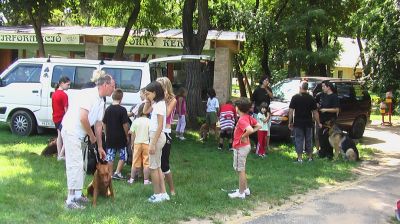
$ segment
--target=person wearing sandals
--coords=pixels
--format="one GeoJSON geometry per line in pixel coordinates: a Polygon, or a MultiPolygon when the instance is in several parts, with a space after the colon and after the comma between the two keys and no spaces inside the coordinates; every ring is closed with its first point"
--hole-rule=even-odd
{"type": "Polygon", "coordinates": [[[156,81],[153,81],[145,87],[145,92],[146,100],[144,108],[144,113],[147,114],[151,113],[150,120],[149,134],[150,138],[149,151],[149,165],[153,187],[153,194],[148,200],[149,202],[154,203],[165,201],[170,199],[168,194],[162,191],[165,187],[164,179],[163,174],[161,168],[161,161],[162,149],[166,142],[166,137],[163,131],[166,125],[166,104],[164,99],[165,95],[164,91],[160,83],[156,81]]]}
{"type": "Polygon", "coordinates": [[[115,88],[115,82],[110,75],[105,75],[97,80],[96,87],[80,90],[79,95],[79,99],[75,98],[70,99],[68,109],[63,119],[62,124],[63,127],[61,132],[65,147],[65,158],[68,194],[65,203],[65,207],[68,209],[81,209],[85,208],[84,204],[88,202],[87,198],[83,196],[82,192],[85,176],[83,157],[82,150],[88,145],[84,141],[86,135],[88,135],[91,144],[98,143],[98,150],[101,159],[105,159],[106,154],[102,146],[102,121],[104,113],[104,102],[103,97],[107,96],[111,96],[115,88]],[[90,127],[94,125],[95,127],[94,132],[90,127]]]}
{"type": "MultiPolygon", "coordinates": [[[[170,169],[170,164],[169,160],[172,142],[171,133],[171,128],[175,112],[177,101],[174,94],[173,95],[173,90],[172,85],[170,81],[167,77],[159,77],[156,81],[160,83],[164,90],[165,94],[165,98],[167,110],[166,115],[166,125],[164,131],[166,138],[166,142],[162,150],[161,165],[161,169],[165,177],[167,183],[169,187],[171,195],[175,195],[175,190],[173,182],[172,173],[170,169]]],[[[166,189],[162,189],[162,192],[166,192],[166,189]]]]}

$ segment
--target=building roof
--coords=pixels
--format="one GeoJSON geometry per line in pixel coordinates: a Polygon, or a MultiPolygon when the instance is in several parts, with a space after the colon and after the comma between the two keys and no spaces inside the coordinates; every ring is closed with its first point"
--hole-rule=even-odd
{"type": "MultiPolygon", "coordinates": [[[[65,27],[51,26],[42,27],[42,34],[55,34],[78,35],[83,35],[106,36],[122,36],[125,28],[101,27],[94,27],[72,26],[65,27]]],[[[221,31],[213,30],[209,30],[207,38],[209,40],[221,40],[234,41],[245,42],[245,35],[243,32],[221,31]]],[[[32,26],[24,26],[10,27],[0,26],[0,33],[10,33],[31,34],[35,32],[32,26]]],[[[182,29],[161,29],[154,37],[167,38],[174,38],[183,39],[182,29]]],[[[143,30],[136,36],[140,36],[145,34],[145,30],[143,30]]],[[[136,31],[131,30],[130,34],[134,35],[136,31]]]]}
{"type": "MultiPolygon", "coordinates": [[[[362,64],[359,58],[360,58],[360,51],[356,40],[351,38],[347,38],[339,37],[338,40],[341,45],[342,49],[340,53],[338,61],[336,61],[336,66],[334,67],[345,67],[354,68],[356,65],[356,68],[362,68],[362,64]]],[[[365,41],[362,41],[364,46],[365,46],[365,41]]]]}

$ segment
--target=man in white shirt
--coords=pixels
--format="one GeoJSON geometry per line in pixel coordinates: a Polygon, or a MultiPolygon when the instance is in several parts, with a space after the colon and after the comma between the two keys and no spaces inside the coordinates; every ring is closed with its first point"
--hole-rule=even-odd
{"type": "Polygon", "coordinates": [[[86,146],[84,139],[87,134],[92,145],[97,142],[100,155],[101,158],[105,158],[106,154],[102,146],[102,120],[105,107],[103,97],[111,95],[115,88],[115,82],[110,75],[106,75],[97,79],[96,87],[80,90],[78,94],[70,100],[70,105],[62,121],[62,136],[64,140],[66,159],[66,167],[68,195],[65,205],[67,209],[82,209],[86,207],[82,204],[88,202],[88,199],[82,195],[83,184],[85,177],[84,166],[82,151],[86,146]],[[91,128],[94,125],[95,129],[95,134],[91,128]]]}

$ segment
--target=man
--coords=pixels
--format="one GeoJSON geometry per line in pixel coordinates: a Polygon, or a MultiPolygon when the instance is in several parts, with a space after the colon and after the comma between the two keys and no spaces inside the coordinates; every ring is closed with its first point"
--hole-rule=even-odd
{"type": "Polygon", "coordinates": [[[66,167],[68,194],[67,200],[65,202],[66,209],[82,209],[86,207],[83,204],[88,202],[88,199],[82,195],[83,184],[85,178],[84,165],[82,151],[86,146],[84,139],[87,134],[91,144],[97,143],[100,156],[103,160],[105,158],[106,154],[102,146],[102,120],[104,113],[105,104],[103,98],[112,94],[115,88],[115,82],[110,75],[106,75],[97,79],[96,87],[85,89],[79,91],[79,97],[71,98],[69,108],[62,121],[62,136],[64,140],[66,159],[66,167]],[[95,134],[90,127],[94,125],[95,134]]]}
{"type": "Polygon", "coordinates": [[[264,102],[270,105],[271,98],[273,97],[272,89],[270,88],[270,84],[269,79],[267,76],[263,76],[260,80],[259,83],[260,85],[254,91],[252,95],[251,100],[253,104],[253,111],[254,113],[258,113],[259,111],[259,106],[264,102]]]}
{"type": "Polygon", "coordinates": [[[311,161],[313,160],[312,155],[312,142],[313,120],[313,116],[318,126],[323,127],[319,120],[319,115],[317,109],[317,105],[313,97],[308,94],[308,84],[305,80],[300,83],[300,89],[299,94],[294,95],[291,100],[289,107],[289,129],[294,132],[294,136],[295,148],[297,155],[297,162],[302,164],[302,154],[304,150],[308,155],[308,160],[311,161]]]}
{"type": "MultiPolygon", "coordinates": [[[[334,85],[327,80],[322,82],[322,89],[323,93],[320,96],[318,102],[319,106],[320,118],[322,124],[325,125],[327,121],[331,121],[335,122],[337,118],[339,111],[339,99],[337,95],[334,91],[335,91],[334,85]]],[[[329,134],[326,128],[320,128],[318,134],[319,141],[320,145],[320,149],[318,153],[321,158],[327,157],[332,160],[333,156],[333,149],[329,142],[329,134]]]]}

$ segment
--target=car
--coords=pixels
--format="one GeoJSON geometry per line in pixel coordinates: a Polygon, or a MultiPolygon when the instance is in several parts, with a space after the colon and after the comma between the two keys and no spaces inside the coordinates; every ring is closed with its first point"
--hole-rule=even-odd
{"type": "Polygon", "coordinates": [[[370,123],[371,102],[371,98],[367,91],[364,89],[359,81],[350,79],[333,78],[325,77],[295,77],[291,78],[285,79],[272,86],[272,91],[274,96],[270,103],[271,117],[271,136],[290,139],[291,132],[288,128],[288,114],[290,101],[292,97],[299,92],[299,85],[302,80],[307,80],[309,84],[309,93],[315,97],[318,93],[322,91],[322,81],[329,80],[336,88],[340,104],[340,111],[338,116],[337,123],[341,129],[349,133],[352,138],[357,139],[363,136],[366,125],[370,123]]]}

